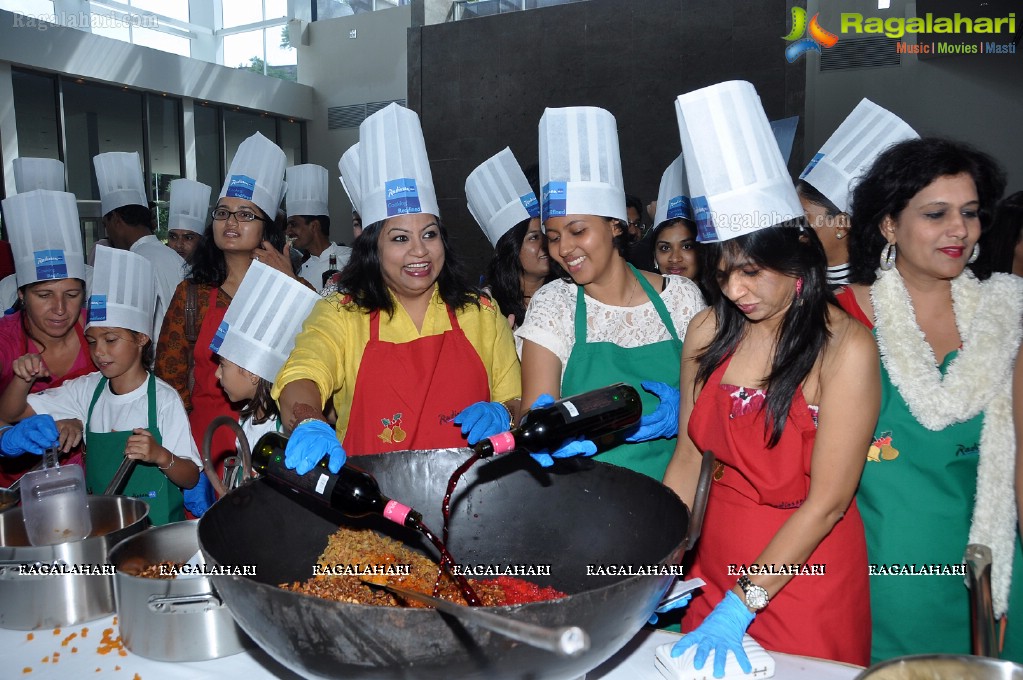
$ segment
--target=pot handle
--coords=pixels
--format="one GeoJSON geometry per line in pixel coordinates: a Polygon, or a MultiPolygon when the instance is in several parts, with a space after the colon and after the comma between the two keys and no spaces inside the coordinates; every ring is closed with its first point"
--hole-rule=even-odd
{"type": "Polygon", "coordinates": [[[967,582],[970,592],[970,608],[972,653],[977,656],[998,658],[998,648],[993,609],[991,586],[992,552],[988,546],[978,544],[969,544],[964,555],[967,571],[967,582]]]}
{"type": "Polygon", "coordinates": [[[712,451],[708,450],[704,452],[690,517],[689,525],[683,547],[686,552],[691,550],[700,536],[707,503],[709,496],[716,459],[712,451]]]}
{"type": "Polygon", "coordinates": [[[222,600],[213,591],[189,596],[171,596],[167,597],[151,596],[147,601],[147,606],[150,611],[163,614],[182,613],[200,613],[213,610],[223,606],[222,600]]]}

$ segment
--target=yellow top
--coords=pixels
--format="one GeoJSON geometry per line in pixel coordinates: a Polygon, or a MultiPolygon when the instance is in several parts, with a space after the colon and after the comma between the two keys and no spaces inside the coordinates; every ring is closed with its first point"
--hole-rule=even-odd
{"type": "MultiPolygon", "coordinates": [[[[295,347],[274,381],[271,395],[277,401],[287,383],[304,379],[312,380],[319,389],[323,406],[331,395],[337,416],[336,430],[339,440],[343,440],[348,424],[356,380],[364,351],[370,337],[370,315],[339,293],[316,303],[296,339],[295,347]]],[[[456,311],[456,318],[467,339],[476,350],[488,375],[492,401],[504,402],[521,397],[521,372],[510,327],[494,301],[484,296],[479,307],[468,305],[456,311]]],[[[420,333],[404,308],[392,294],[395,311],[393,317],[380,313],[379,340],[394,343],[408,342],[423,337],[441,334],[451,329],[445,305],[435,287],[420,333]]]]}

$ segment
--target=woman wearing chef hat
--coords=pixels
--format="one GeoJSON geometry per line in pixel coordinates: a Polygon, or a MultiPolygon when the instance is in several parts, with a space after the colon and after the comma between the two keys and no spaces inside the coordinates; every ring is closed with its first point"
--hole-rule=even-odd
{"type": "Polygon", "coordinates": [[[306,472],[329,452],[331,469],[338,470],[346,455],[459,446],[465,442],[458,424],[468,426],[471,441],[508,429],[520,395],[519,367],[508,323],[488,297],[480,296],[464,283],[440,218],[418,115],[394,103],[366,119],[360,128],[361,209],[368,226],[356,241],[350,263],[340,275],[341,292],[316,304],[275,382],[273,396],[278,399],[284,424],[293,431],[286,453],[286,464],[306,472]],[[338,417],[335,430],[324,421],[322,410],[331,398],[338,417]]]}
{"type": "Polygon", "coordinates": [[[849,282],[849,259],[847,235],[849,231],[852,193],[856,183],[882,151],[894,144],[907,139],[919,138],[916,132],[897,116],[867,99],[863,99],[828,139],[802,172],[797,183],[797,192],[809,222],[817,231],[828,258],[828,283],[836,288],[849,282]]]}
{"type": "MultiPolygon", "coordinates": [[[[65,381],[94,371],[84,334],[82,312],[85,299],[86,268],[75,195],[60,191],[35,190],[11,196],[3,201],[3,209],[14,255],[21,310],[0,319],[0,390],[6,389],[15,378],[12,367],[17,358],[27,355],[37,356],[47,368],[48,376],[32,382],[32,392],[60,385],[65,381]]],[[[0,485],[7,487],[37,462],[29,457],[0,460],[0,485]]],[[[65,423],[62,427],[62,447],[66,452],[80,437],[80,430],[65,423]]],[[[79,453],[70,462],[81,461],[79,453]]]]}
{"type": "Polygon", "coordinates": [[[549,261],[540,224],[538,199],[510,149],[506,148],[476,168],[467,178],[465,188],[469,210],[495,249],[495,253],[487,267],[485,280],[489,290],[514,329],[520,325],[525,316],[525,310],[534,293],[547,281],[549,274],[549,261]]]}
{"type": "Polygon", "coordinates": [[[680,423],[688,423],[663,481],[691,504],[704,451],[713,451],[718,460],[696,556],[690,574],[708,583],[690,605],[681,625],[689,634],[672,649],[675,657],[696,646],[694,665],[700,670],[713,649],[715,676],[721,677],[728,654],[734,654],[747,674],[751,667],[742,646],[746,630],[767,649],[861,664],[868,662],[870,638],[866,551],[863,524],[853,498],[877,414],[880,394],[876,347],[864,328],[838,307],[827,288],[824,251],[813,229],[805,229],[803,212],[753,85],[735,80],[681,95],[676,104],[694,214],[718,290],[714,304],[691,322],[683,357],[680,423]],[[807,571],[793,572],[790,565],[807,565],[807,571]]]}
{"type": "Polygon", "coordinates": [[[652,256],[654,269],[664,275],[676,275],[685,277],[702,287],[696,225],[693,219],[688,184],[685,173],[684,157],[680,154],[662,174],[654,218],[654,226],[648,239],[653,249],[652,256]]]}
{"type": "MultiPolygon", "coordinates": [[[[992,549],[991,594],[995,616],[1009,613],[1003,657],[1023,662],[1023,588],[1018,587],[1021,557],[1013,499],[1013,465],[1021,449],[1012,413],[1023,393],[1023,363],[1020,359],[1023,281],[1002,273],[979,281],[966,267],[977,255],[979,236],[990,228],[991,214],[1005,186],[1005,174],[991,157],[952,140],[928,138],[904,141],[881,153],[854,191],[850,251],[852,285],[839,296],[840,303],[872,330],[881,349],[882,405],[857,495],[866,529],[868,554],[872,563],[960,565],[968,544],[981,544],[992,549]]],[[[948,570],[921,579],[879,574],[870,576],[873,628],[872,659],[935,652],[970,654],[970,596],[961,574],[948,570]]]]}
{"type": "MultiPolygon", "coordinates": [[[[192,434],[197,444],[201,443],[212,420],[221,415],[236,419],[238,415],[216,379],[218,364],[210,346],[231,301],[253,260],[261,261],[291,276],[293,272],[283,233],[274,221],[283,193],[286,156],[282,150],[258,132],[239,146],[211,216],[213,221],[207,228],[193,257],[190,278],[182,282],[175,291],[162,328],[155,368],[156,374],[177,389],[189,413],[192,434]]],[[[235,452],[234,436],[224,427],[214,435],[210,454],[218,476],[222,472],[224,460],[235,452]]],[[[186,502],[207,488],[204,480],[186,497],[186,502]]]]}
{"type": "MultiPolygon", "coordinates": [[[[673,449],[672,434],[662,435],[661,430],[677,430],[677,383],[682,344],[690,319],[705,306],[699,288],[686,278],[637,271],[625,258],[627,216],[615,119],[608,111],[591,107],[546,109],[539,126],[541,206],[552,267],[562,277],[542,287],[532,299],[523,324],[515,333],[522,340],[523,400],[528,404],[587,391],[616,382],[627,382],[640,389],[641,385],[657,395],[642,390],[645,418],[632,440],[600,454],[599,459],[641,472],[660,481],[673,449]]],[[[550,455],[560,457],[584,447],[591,455],[597,448],[587,441],[571,443],[550,455]]],[[[537,457],[541,464],[550,463],[549,455],[537,457]]]]}

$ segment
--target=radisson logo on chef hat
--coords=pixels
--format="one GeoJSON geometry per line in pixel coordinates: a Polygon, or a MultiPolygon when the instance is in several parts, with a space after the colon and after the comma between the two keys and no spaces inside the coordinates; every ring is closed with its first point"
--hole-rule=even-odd
{"type": "Polygon", "coordinates": [[[35,251],[35,259],[36,275],[38,280],[60,279],[68,277],[64,251],[55,249],[35,251]]]}
{"type": "Polygon", "coordinates": [[[232,175],[230,178],[227,191],[226,196],[248,200],[252,200],[256,184],[254,179],[244,175],[232,175]]]}
{"type": "Polygon", "coordinates": [[[100,321],[105,321],[107,318],[107,296],[94,294],[90,296],[89,301],[87,320],[91,324],[100,321]]]}
{"type": "Polygon", "coordinates": [[[529,192],[529,193],[519,197],[523,206],[527,211],[531,218],[535,218],[540,216],[539,203],[534,192],[529,192]]]}
{"type": "Polygon", "coordinates": [[[550,182],[543,187],[542,194],[542,218],[545,223],[551,216],[563,216],[567,215],[567,182],[550,182]]]}
{"type": "Polygon", "coordinates": [[[225,338],[229,331],[230,327],[228,321],[222,321],[218,327],[210,344],[210,350],[215,353],[219,352],[225,338]]]}
{"type": "Polygon", "coordinates": [[[405,214],[418,213],[422,212],[416,180],[412,178],[401,178],[385,182],[386,209],[388,217],[405,214]]]}
{"type": "Polygon", "coordinates": [[[668,204],[667,211],[667,219],[676,219],[680,218],[687,219],[692,219],[692,211],[691,202],[688,197],[680,195],[671,198],[668,204]]]}

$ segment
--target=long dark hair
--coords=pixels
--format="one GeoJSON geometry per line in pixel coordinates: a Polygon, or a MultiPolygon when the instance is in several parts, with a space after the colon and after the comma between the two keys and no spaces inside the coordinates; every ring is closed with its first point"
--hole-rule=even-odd
{"type": "Polygon", "coordinates": [[[968,265],[977,277],[982,280],[988,278],[993,272],[1012,273],[1014,261],[1014,249],[1023,236],[1023,191],[1019,191],[1004,198],[996,207],[990,229],[983,233],[978,243],[980,254],[975,262],[968,265]]]}
{"type": "Polygon", "coordinates": [[[853,192],[851,223],[849,234],[850,277],[851,283],[872,284],[875,280],[881,251],[887,242],[879,228],[886,215],[896,219],[914,196],[938,178],[966,173],[972,177],[976,186],[980,206],[979,213],[983,236],[991,225],[992,213],[1005,188],[1005,173],[992,157],[963,143],[943,138],[931,137],[904,141],[885,150],[874,162],[853,192]]]}
{"type": "Polygon", "coordinates": [[[495,252],[486,269],[484,281],[505,316],[512,314],[519,322],[524,319],[526,307],[522,279],[524,272],[520,258],[520,253],[532,218],[527,218],[513,227],[499,238],[495,247],[495,252]]]}
{"type": "Polygon", "coordinates": [[[780,225],[763,229],[719,243],[704,244],[703,277],[707,288],[714,291],[712,304],[718,322],[714,338],[698,357],[697,384],[705,384],[715,369],[734,353],[747,332],[749,321],[720,290],[719,276],[730,274],[737,261],[748,261],[758,267],[789,276],[802,278],[802,290],[786,312],[779,329],[770,373],[766,379],[766,427],[767,446],[772,449],[780,440],[796,390],[813,368],[830,337],[828,326],[828,305],[837,303],[826,282],[826,257],[822,244],[813,229],[807,226],[803,217],[780,225]]]}
{"type": "Polygon", "coordinates": [[[266,379],[259,377],[256,386],[255,396],[244,405],[240,413],[242,419],[252,417],[252,424],[261,424],[272,418],[279,419],[280,415],[277,404],[270,394],[272,384],[266,379]]]}
{"type": "MultiPolygon", "coordinates": [[[[350,295],[354,303],[367,312],[384,311],[391,317],[394,313],[393,299],[382,276],[378,241],[386,220],[382,220],[365,227],[353,244],[351,257],[339,276],[338,290],[344,294],[350,295]]],[[[463,266],[449,243],[448,231],[442,221],[437,217],[438,227],[445,254],[445,261],[437,280],[440,297],[454,311],[471,304],[479,306],[480,289],[467,283],[463,266]]]]}
{"type": "Polygon", "coordinates": [[[822,207],[825,211],[827,216],[834,217],[841,215],[843,211],[815,187],[805,180],[799,179],[795,184],[798,196],[811,203],[822,207]]]}
{"type": "MultiPolygon", "coordinates": [[[[223,284],[227,276],[226,260],[223,252],[215,243],[211,220],[208,224],[193,255],[190,278],[197,283],[217,287],[223,284]]],[[[263,229],[262,240],[268,241],[278,250],[283,251],[286,239],[283,229],[259,207],[253,206],[255,213],[262,219],[263,229]]]]}
{"type": "MultiPolygon", "coordinates": [[[[612,243],[614,248],[624,260],[632,242],[628,230],[628,226],[626,222],[617,218],[600,216],[600,219],[604,220],[613,227],[617,223],[620,229],[619,234],[612,237],[612,243]]],[[[549,280],[553,280],[557,278],[567,283],[574,283],[574,281],[569,273],[565,270],[551,257],[549,260],[550,276],[549,280]]]]}

